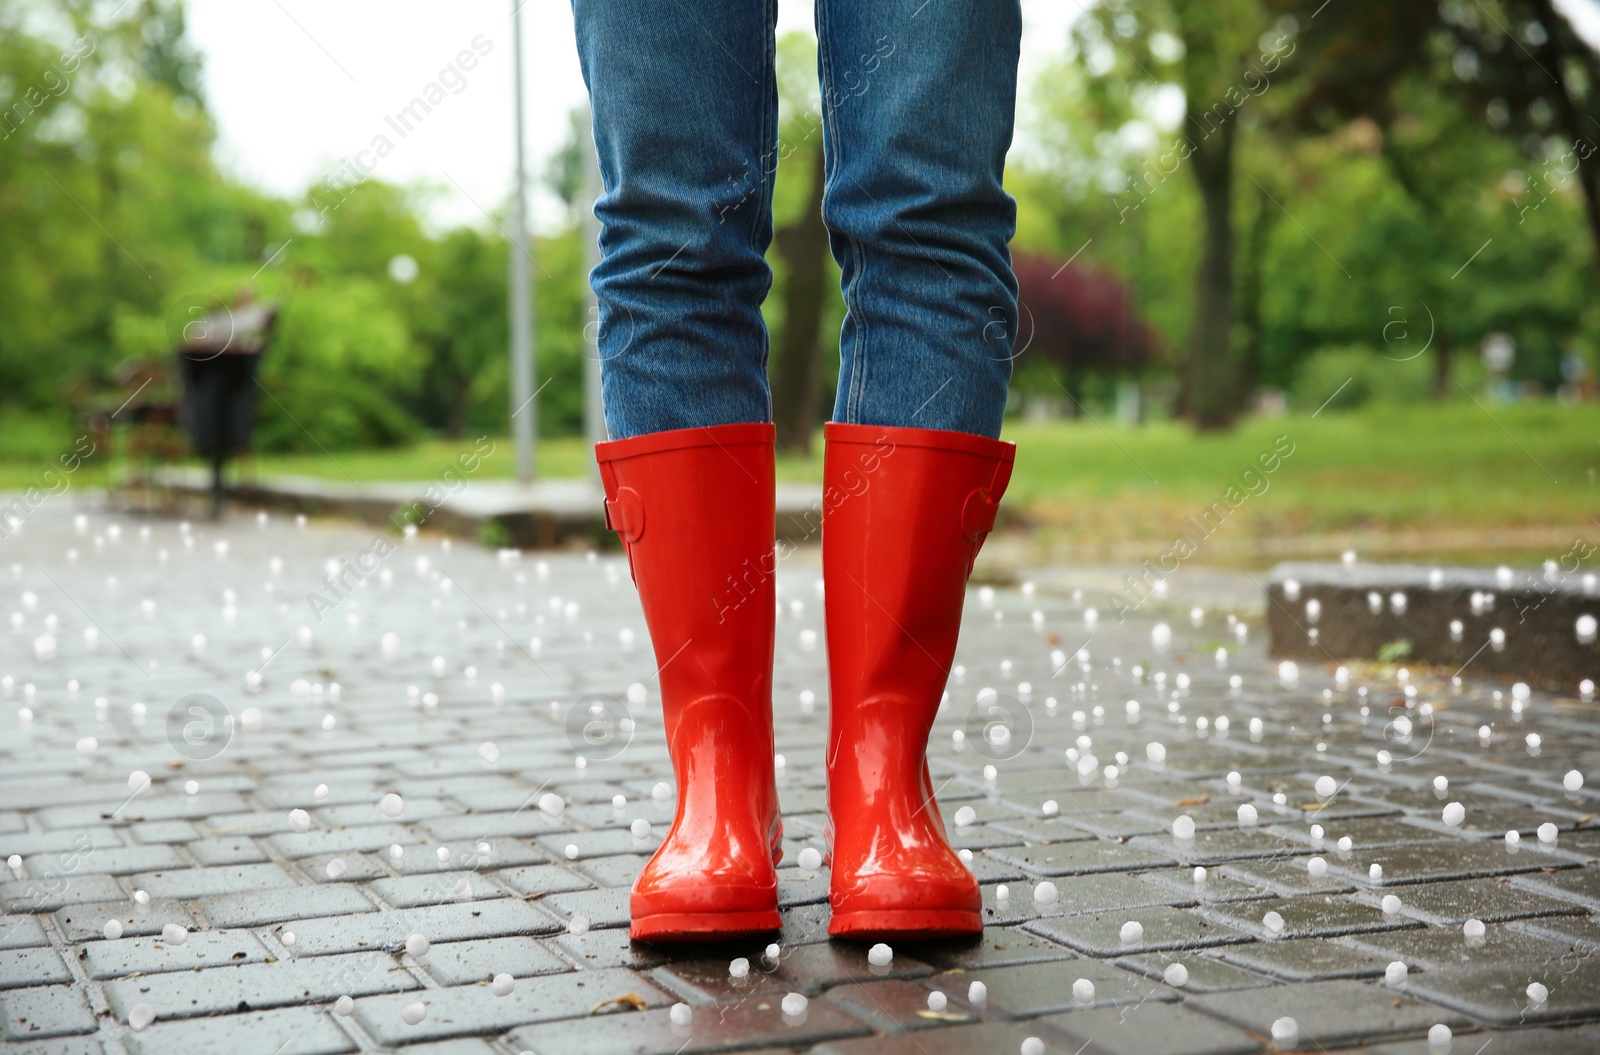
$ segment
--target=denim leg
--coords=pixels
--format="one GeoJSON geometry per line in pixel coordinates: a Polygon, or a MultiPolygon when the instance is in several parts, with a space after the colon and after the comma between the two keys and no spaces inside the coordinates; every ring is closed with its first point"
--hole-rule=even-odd
{"type": "Polygon", "coordinates": [[[841,334],[841,370],[833,420],[847,423],[944,429],[997,438],[1003,417],[1017,325],[1017,287],[1008,246],[1017,219],[1014,200],[1001,188],[1004,159],[1012,137],[1021,28],[1019,0],[815,0],[825,133],[826,180],[823,212],[834,256],[840,266],[847,312],[841,334]]]}
{"type": "Polygon", "coordinates": [[[601,223],[600,261],[590,275],[599,305],[599,349],[606,426],[612,440],[666,430],[772,420],[767,374],[768,335],[759,308],[773,281],[764,256],[772,238],[771,198],[777,107],[774,61],[775,0],[572,0],[580,61],[590,96],[603,190],[594,210],[601,223]]]}

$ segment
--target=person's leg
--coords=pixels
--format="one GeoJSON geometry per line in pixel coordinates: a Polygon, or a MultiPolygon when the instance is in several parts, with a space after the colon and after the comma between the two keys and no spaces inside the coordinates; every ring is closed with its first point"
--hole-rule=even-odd
{"type": "Polygon", "coordinates": [[[823,540],[824,594],[830,676],[828,767],[831,935],[863,938],[975,933],[983,928],[977,881],[948,844],[926,767],[926,746],[957,645],[966,581],[1010,476],[1014,445],[1000,441],[1018,304],[1007,244],[1015,227],[1015,206],[1000,184],[1012,127],[1021,20],[1017,0],[913,0],[892,6],[817,0],[827,158],[824,217],[843,276],[847,313],[841,336],[841,375],[833,422],[826,427],[825,493],[842,496],[824,513],[823,540]]]}
{"type": "Polygon", "coordinates": [[[1015,201],[1002,189],[1002,173],[1013,130],[1021,19],[1018,0],[905,0],[893,4],[816,0],[827,181],[823,210],[848,309],[841,333],[841,369],[833,418],[836,422],[952,430],[997,438],[1003,416],[1017,324],[1017,288],[1007,245],[1015,229],[1015,201]]]}
{"type": "Polygon", "coordinates": [[[764,255],[773,235],[770,206],[777,106],[774,61],[775,0],[698,0],[686,4],[645,0],[572,0],[580,59],[589,92],[604,192],[594,207],[601,226],[601,259],[590,276],[599,304],[599,350],[607,431],[611,440],[674,429],[771,420],[766,368],[768,337],[759,308],[772,283],[764,255]]]}
{"type": "Polygon", "coordinates": [[[654,649],[667,745],[678,788],[673,823],[632,888],[630,934],[635,940],[669,941],[726,938],[778,929],[776,869],[781,830],[775,784],[771,696],[774,620],[774,454],[766,371],[767,336],[759,310],[771,280],[763,254],[771,238],[770,195],[775,139],[776,88],[773,65],[775,0],[573,0],[581,60],[590,91],[605,191],[595,207],[602,225],[602,259],[591,276],[599,302],[603,397],[610,440],[596,445],[608,523],[623,539],[654,649]]]}

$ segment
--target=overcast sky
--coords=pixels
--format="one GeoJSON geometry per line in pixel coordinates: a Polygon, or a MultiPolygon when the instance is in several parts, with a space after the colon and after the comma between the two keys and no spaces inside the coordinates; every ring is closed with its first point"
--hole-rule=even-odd
{"type": "MultiPolygon", "coordinates": [[[[234,176],[279,195],[298,195],[384,133],[396,147],[370,174],[390,182],[426,181],[445,190],[432,212],[440,223],[478,222],[507,197],[513,164],[511,0],[339,0],[189,0],[190,37],[204,53],[207,97],[222,129],[219,159],[234,176]],[[482,56],[457,94],[451,94],[402,138],[388,122],[476,40],[482,56]]],[[[524,14],[528,155],[534,174],[563,141],[570,109],[585,102],[568,0],[525,0],[524,14]]],[[[1062,48],[1075,0],[1022,0],[1026,19],[1024,76],[1062,48]]],[[[779,0],[779,30],[812,30],[812,0],[779,0]]],[[[535,201],[535,217],[554,218],[559,205],[543,193],[535,201]]]]}

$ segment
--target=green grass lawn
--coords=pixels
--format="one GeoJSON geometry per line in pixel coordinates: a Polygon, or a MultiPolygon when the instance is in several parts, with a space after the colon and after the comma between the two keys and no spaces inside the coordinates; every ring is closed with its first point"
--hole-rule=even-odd
{"type": "MultiPolygon", "coordinates": [[[[1525,531],[1580,532],[1600,542],[1600,406],[1545,403],[1492,406],[1461,402],[1248,420],[1230,433],[1200,436],[1184,425],[1167,422],[1127,428],[1103,421],[1012,422],[1005,437],[1018,443],[1017,465],[1006,504],[1043,537],[1066,543],[1171,539],[1184,522],[1227,496],[1229,486],[1255,491],[1229,514],[1229,540],[1344,534],[1525,531]],[[1271,473],[1261,473],[1258,457],[1271,454],[1275,445],[1292,450],[1271,473]]],[[[253,467],[259,475],[286,473],[362,481],[437,478],[472,442],[430,439],[402,449],[260,456],[253,467]]],[[[25,420],[0,441],[0,489],[37,484],[56,441],[66,451],[72,442],[25,420]]],[[[537,449],[541,476],[578,477],[593,455],[578,437],[543,440],[537,449]]],[[[499,479],[513,476],[511,444],[501,437],[476,475],[499,479]]],[[[779,460],[780,480],[820,481],[821,458],[779,460]]],[[[72,478],[75,486],[106,481],[106,459],[94,459],[72,478]]]]}
{"type": "Polygon", "coordinates": [[[1019,444],[1013,491],[1043,523],[1140,534],[1197,512],[1216,499],[1281,438],[1294,449],[1237,510],[1251,531],[1272,535],[1365,530],[1587,526],[1598,540],[1600,527],[1588,518],[1600,515],[1600,407],[1545,404],[1481,407],[1468,402],[1250,420],[1227,434],[1201,436],[1170,422],[1130,430],[1090,423],[1019,425],[1006,434],[1019,444]]]}

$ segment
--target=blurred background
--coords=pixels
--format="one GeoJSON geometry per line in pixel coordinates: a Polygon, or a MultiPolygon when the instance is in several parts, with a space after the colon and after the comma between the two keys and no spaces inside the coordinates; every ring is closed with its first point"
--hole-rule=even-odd
{"type": "MultiPolygon", "coordinates": [[[[1600,533],[1600,0],[1099,0],[1027,0],[1018,127],[1006,178],[1020,210],[1014,253],[1024,302],[1006,436],[1021,444],[1009,505],[1013,535],[1037,557],[1129,562],[1153,556],[1215,501],[1227,502],[1227,524],[1204,539],[1203,561],[1245,564],[1340,553],[1475,562],[1548,558],[1600,533]]],[[[197,464],[173,413],[182,383],[174,352],[205,337],[205,318],[265,318],[249,479],[288,473],[350,483],[435,479],[484,435],[497,441],[473,479],[510,479],[508,317],[515,132],[511,4],[276,0],[0,0],[0,490],[54,489],[73,451],[70,487],[100,488],[156,466],[197,464]]],[[[593,256],[591,140],[567,3],[529,0],[521,9],[539,475],[582,479],[591,458],[585,432],[585,376],[593,316],[585,278],[593,256]]],[[[769,326],[783,480],[820,480],[820,426],[832,403],[842,305],[818,210],[821,161],[811,4],[781,0],[778,61],[785,160],[777,173],[769,326]]]]}

